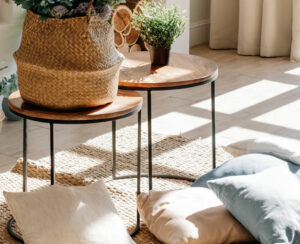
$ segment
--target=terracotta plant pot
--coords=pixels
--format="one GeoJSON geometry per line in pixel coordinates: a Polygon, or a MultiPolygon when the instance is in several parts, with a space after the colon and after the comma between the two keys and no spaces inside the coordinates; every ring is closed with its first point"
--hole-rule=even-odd
{"type": "Polygon", "coordinates": [[[163,47],[155,47],[148,44],[147,46],[150,54],[151,62],[152,66],[165,66],[169,64],[170,54],[170,49],[167,49],[163,47]]]}

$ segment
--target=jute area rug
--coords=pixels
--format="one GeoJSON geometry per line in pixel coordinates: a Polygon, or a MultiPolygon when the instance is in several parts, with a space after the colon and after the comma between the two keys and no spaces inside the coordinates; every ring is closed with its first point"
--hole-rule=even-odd
{"type": "MultiPolygon", "coordinates": [[[[56,153],[56,183],[64,185],[76,185],[80,186],[89,184],[100,179],[104,180],[113,200],[129,231],[134,229],[136,221],[136,179],[120,180],[112,180],[111,174],[112,166],[112,142],[111,133],[107,133],[70,149],[56,153]]],[[[172,174],[196,178],[211,170],[211,142],[202,140],[192,140],[179,136],[172,136],[153,134],[153,171],[157,173],[172,174]]],[[[117,165],[118,175],[132,174],[136,173],[137,153],[137,129],[134,125],[117,131],[117,165]]],[[[50,163],[48,157],[35,161],[29,161],[28,166],[28,186],[29,190],[35,190],[41,187],[49,184],[50,163]]],[[[11,172],[0,174],[0,189],[2,190],[14,192],[22,191],[22,160],[19,160],[11,172]]],[[[6,227],[7,221],[11,218],[11,214],[8,208],[1,191],[0,198],[0,243],[17,243],[7,234],[6,227]]],[[[191,183],[185,181],[160,179],[154,179],[153,186],[154,190],[162,190],[177,189],[188,187],[191,183]]],[[[134,240],[139,244],[152,244],[161,243],[148,231],[146,226],[142,224],[141,230],[134,240]]],[[[147,133],[143,130],[142,137],[142,171],[147,173],[147,133]]],[[[231,158],[230,154],[219,147],[217,149],[217,158],[218,164],[222,163],[231,158]]],[[[147,193],[148,180],[143,177],[142,184],[142,190],[147,193]]]]}

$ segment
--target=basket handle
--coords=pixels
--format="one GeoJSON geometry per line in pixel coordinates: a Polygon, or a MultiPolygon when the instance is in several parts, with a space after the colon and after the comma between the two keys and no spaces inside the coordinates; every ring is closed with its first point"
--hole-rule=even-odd
{"type": "Polygon", "coordinates": [[[88,24],[90,21],[92,8],[94,1],[95,0],[90,0],[87,11],[87,18],[88,24]]]}

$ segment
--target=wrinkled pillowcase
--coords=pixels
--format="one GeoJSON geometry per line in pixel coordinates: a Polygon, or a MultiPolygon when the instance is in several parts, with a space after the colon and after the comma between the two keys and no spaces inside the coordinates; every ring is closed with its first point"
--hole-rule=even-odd
{"type": "Polygon", "coordinates": [[[156,191],[152,191],[148,194],[143,193],[138,196],[138,208],[143,220],[151,232],[161,241],[167,244],[222,244],[247,241],[253,241],[254,239],[246,229],[237,221],[230,214],[212,191],[206,188],[189,188],[181,190],[167,191],[160,192],[156,191]]]}
{"type": "Polygon", "coordinates": [[[103,182],[99,181],[88,186],[70,187],[65,187],[57,185],[46,187],[34,192],[22,193],[14,193],[4,192],[4,196],[21,231],[24,240],[26,244],[85,244],[120,244],[131,244],[135,243],[128,233],[114,206],[109,194],[103,182]]]}
{"type": "Polygon", "coordinates": [[[232,176],[223,178],[216,180],[208,181],[208,185],[217,195],[234,217],[242,223],[252,234],[255,238],[263,244],[283,243],[300,244],[300,185],[298,180],[285,166],[268,169],[254,175],[240,176],[232,176]]]}
{"type": "Polygon", "coordinates": [[[280,139],[271,137],[269,138],[261,138],[245,140],[234,143],[227,146],[227,147],[230,152],[233,148],[233,154],[238,155],[249,153],[263,153],[270,154],[298,165],[300,165],[300,143],[293,141],[285,139],[280,139]]]}

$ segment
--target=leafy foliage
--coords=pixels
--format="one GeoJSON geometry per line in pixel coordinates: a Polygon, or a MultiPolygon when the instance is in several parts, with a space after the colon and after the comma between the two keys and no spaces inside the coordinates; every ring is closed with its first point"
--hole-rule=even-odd
{"type": "Polygon", "coordinates": [[[18,74],[12,74],[10,77],[10,78],[3,77],[0,83],[0,96],[8,97],[11,93],[18,90],[17,75],[18,74]]]}
{"type": "MultiPolygon", "coordinates": [[[[89,0],[14,0],[17,5],[21,5],[24,9],[33,11],[41,16],[41,19],[46,19],[50,17],[59,18],[64,18],[80,16],[86,15],[86,11],[82,11],[82,8],[78,8],[79,4],[86,3],[88,6],[89,0]]],[[[125,0],[95,0],[93,4],[92,14],[95,15],[103,16],[102,9],[106,6],[105,12],[107,13],[107,7],[111,8],[120,3],[125,2],[125,0]]],[[[105,20],[110,19],[108,16],[105,16],[105,20]]],[[[111,16],[111,12],[107,14],[111,16]]]]}
{"type": "Polygon", "coordinates": [[[184,11],[180,11],[177,6],[173,6],[168,9],[165,4],[161,2],[149,1],[144,0],[140,7],[141,11],[135,10],[132,17],[132,23],[133,27],[137,30],[144,41],[153,46],[158,47],[164,47],[169,49],[175,40],[184,32],[185,28],[186,12],[184,11]]]}

